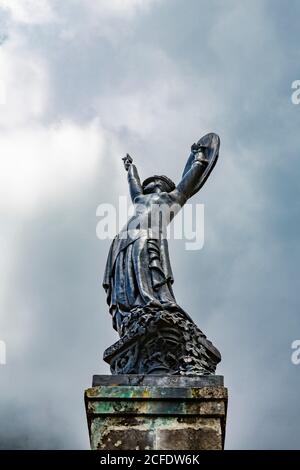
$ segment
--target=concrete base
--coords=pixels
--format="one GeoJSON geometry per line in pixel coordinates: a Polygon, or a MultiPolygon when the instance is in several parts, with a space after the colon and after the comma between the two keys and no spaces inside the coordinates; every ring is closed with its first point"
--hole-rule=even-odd
{"type": "Polygon", "coordinates": [[[174,376],[134,375],[94,376],[93,387],[86,390],[85,399],[90,439],[92,449],[109,450],[193,450],[224,449],[227,401],[227,390],[223,385],[223,376],[194,376],[188,377],[174,376]]]}

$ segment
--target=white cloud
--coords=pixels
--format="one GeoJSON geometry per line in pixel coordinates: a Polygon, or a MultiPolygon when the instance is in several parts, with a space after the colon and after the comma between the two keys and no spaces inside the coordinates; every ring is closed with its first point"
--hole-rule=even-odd
{"type": "Polygon", "coordinates": [[[81,126],[70,120],[45,124],[51,93],[51,79],[47,65],[47,61],[34,53],[27,44],[22,35],[14,34],[0,49],[0,61],[1,79],[5,93],[5,99],[0,106],[0,210],[26,214],[36,209],[50,198],[54,201],[58,201],[63,194],[71,191],[73,186],[77,187],[92,176],[98,158],[103,148],[104,140],[103,132],[97,119],[92,120],[86,124],[81,126]]]}
{"type": "Polygon", "coordinates": [[[14,21],[19,23],[34,24],[39,24],[51,22],[55,19],[55,16],[49,0],[0,0],[0,7],[1,7],[9,11],[14,21]]]}
{"type": "Polygon", "coordinates": [[[25,213],[35,210],[43,203],[52,201],[56,202],[63,198],[67,198],[69,193],[75,188],[78,190],[79,185],[88,181],[94,176],[95,166],[103,150],[104,140],[97,119],[83,127],[71,122],[66,122],[48,127],[37,125],[27,128],[20,128],[0,135],[1,160],[0,167],[0,208],[5,211],[11,210],[18,213],[25,213]]]}
{"type": "Polygon", "coordinates": [[[87,3],[89,7],[102,16],[118,16],[120,15],[131,16],[138,12],[142,10],[146,10],[159,0],[104,0],[92,1],[94,0],[89,0],[85,3],[87,3]]]}
{"type": "Polygon", "coordinates": [[[26,42],[20,37],[14,34],[13,38],[4,43],[0,49],[0,59],[1,81],[4,96],[0,105],[0,126],[8,128],[12,126],[18,126],[24,124],[28,124],[29,121],[41,118],[46,108],[49,89],[47,67],[45,61],[39,56],[37,56],[26,47],[26,42]]]}
{"type": "Polygon", "coordinates": [[[106,37],[111,40],[115,39],[121,31],[127,31],[125,23],[134,19],[139,13],[148,11],[153,5],[161,2],[163,0],[86,0],[83,2],[80,0],[70,0],[64,4],[50,0],[0,0],[0,7],[10,13],[12,21],[17,24],[33,25],[42,24],[46,24],[55,22],[63,27],[59,31],[60,38],[68,40],[79,34],[84,36],[87,18],[89,22],[89,29],[97,31],[99,36],[106,37]],[[112,25],[107,23],[114,20],[120,21],[116,34],[116,29],[112,25]],[[66,13],[71,9],[75,14],[71,17],[66,13]],[[86,20],[82,31],[82,18],[86,20]]]}
{"type": "Polygon", "coordinates": [[[88,44],[96,38],[104,38],[113,44],[120,44],[124,37],[132,35],[131,25],[136,20],[139,15],[146,14],[149,10],[164,0],[85,0],[84,2],[80,0],[70,0],[69,3],[72,9],[73,15],[66,15],[66,9],[61,4],[57,4],[55,12],[60,24],[59,37],[67,41],[71,41],[80,37],[80,41],[88,44]]]}

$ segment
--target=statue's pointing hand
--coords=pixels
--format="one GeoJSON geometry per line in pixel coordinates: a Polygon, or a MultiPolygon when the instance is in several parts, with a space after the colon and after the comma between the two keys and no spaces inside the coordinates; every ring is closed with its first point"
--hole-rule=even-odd
{"type": "Polygon", "coordinates": [[[133,162],[133,160],[131,156],[127,153],[125,157],[122,158],[124,165],[126,171],[128,171],[129,168],[133,162]]]}

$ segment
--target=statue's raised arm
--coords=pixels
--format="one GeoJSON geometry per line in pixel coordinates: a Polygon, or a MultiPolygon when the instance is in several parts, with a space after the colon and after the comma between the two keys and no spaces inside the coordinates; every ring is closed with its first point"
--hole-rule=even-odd
{"type": "Polygon", "coordinates": [[[191,152],[183,172],[182,179],[174,191],[176,198],[180,203],[182,205],[191,197],[200,190],[200,188],[204,185],[215,165],[217,161],[219,153],[220,141],[218,134],[210,133],[202,137],[198,142],[193,144],[191,148],[191,152]]]}
{"type": "Polygon", "coordinates": [[[123,158],[122,159],[124,163],[125,170],[126,170],[128,174],[127,175],[130,192],[131,198],[133,202],[135,198],[139,195],[143,194],[143,191],[139,176],[138,171],[136,167],[133,163],[133,160],[131,156],[127,153],[125,157],[123,158]]]}

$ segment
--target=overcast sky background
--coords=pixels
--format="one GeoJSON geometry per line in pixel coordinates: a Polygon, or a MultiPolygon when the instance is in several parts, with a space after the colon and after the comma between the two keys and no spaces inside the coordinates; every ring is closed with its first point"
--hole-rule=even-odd
{"type": "Polygon", "coordinates": [[[178,182],[193,142],[211,130],[221,135],[220,160],[204,189],[191,200],[205,205],[205,246],[200,252],[185,251],[184,241],[170,242],[177,300],[221,351],[223,359],[217,373],[223,374],[230,394],[225,448],[300,448],[300,367],[291,363],[291,341],[300,338],[299,303],[299,191],[300,107],[291,103],[291,83],[300,77],[300,2],[295,0],[111,0],[0,0],[0,248],[1,252],[0,315],[0,339],[7,343],[7,365],[0,365],[0,448],[89,448],[82,392],[91,384],[92,373],[110,373],[102,358],[103,350],[118,338],[112,328],[101,283],[109,242],[96,239],[96,208],[101,202],[117,203],[119,194],[127,195],[127,181],[120,159],[127,151],[134,157],[142,177],[161,172],[178,182]]]}

